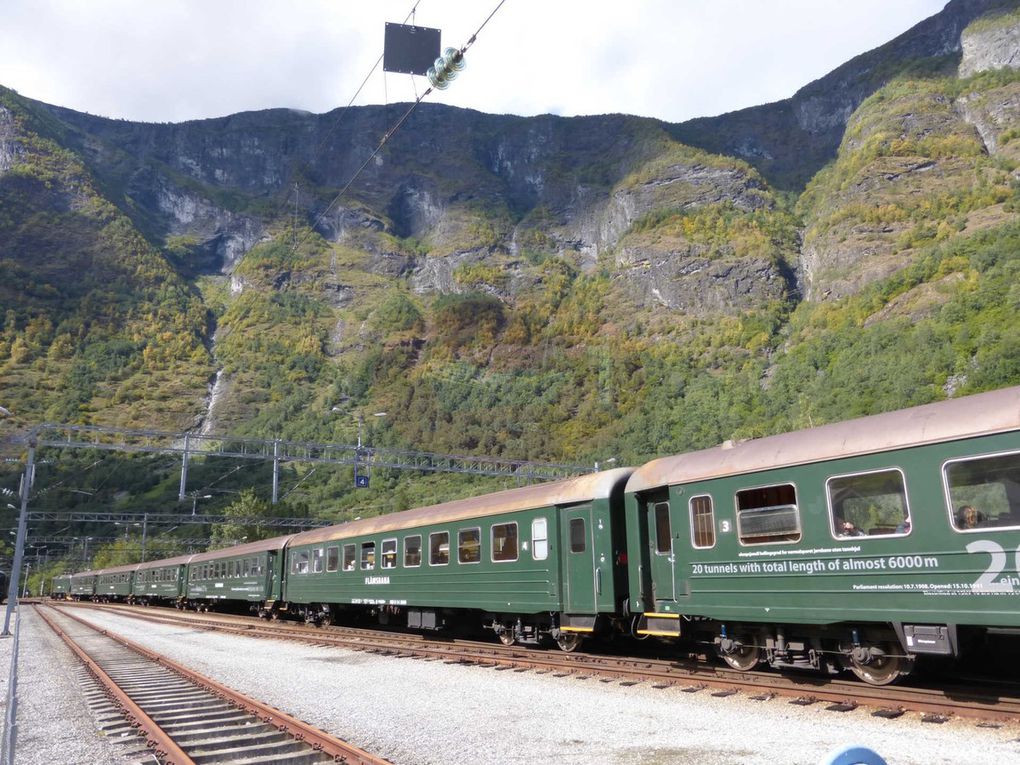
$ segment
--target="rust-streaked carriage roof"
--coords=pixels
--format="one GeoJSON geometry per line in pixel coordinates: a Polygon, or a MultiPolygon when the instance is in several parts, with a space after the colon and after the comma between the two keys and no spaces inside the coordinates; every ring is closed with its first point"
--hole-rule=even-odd
{"type": "Polygon", "coordinates": [[[653,488],[886,451],[1003,432],[1020,429],[1020,386],[1003,389],[808,429],[654,460],[635,471],[626,485],[629,493],[653,488]]]}
{"type": "Polygon", "coordinates": [[[155,568],[162,568],[188,564],[196,554],[190,553],[184,555],[178,556],[168,559],[158,559],[138,564],[138,570],[139,572],[155,568]]]}
{"type": "Polygon", "coordinates": [[[291,546],[319,543],[376,533],[383,533],[435,524],[456,522],[489,516],[557,505],[570,504],[608,497],[617,486],[622,487],[634,468],[618,468],[611,470],[589,474],[553,483],[535,485],[503,491],[346,523],[300,533],[293,536],[291,546]]]}
{"type": "Polygon", "coordinates": [[[99,576],[103,575],[136,571],[139,565],[137,562],[133,564],[130,564],[106,568],[99,570],[95,570],[87,573],[99,576]]]}
{"type": "MultiPolygon", "coordinates": [[[[220,549],[193,555],[190,559],[190,564],[258,553],[270,550],[281,550],[294,535],[285,535],[220,549]]],[[[166,561],[162,561],[163,565],[166,565],[166,561]]]]}

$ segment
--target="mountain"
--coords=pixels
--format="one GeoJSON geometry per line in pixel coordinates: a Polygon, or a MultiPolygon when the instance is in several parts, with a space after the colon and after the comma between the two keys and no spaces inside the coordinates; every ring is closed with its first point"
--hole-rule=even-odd
{"type": "MultiPolygon", "coordinates": [[[[372,445],[550,460],[624,462],[906,406],[1020,382],[1020,349],[1014,327],[1020,259],[1020,82],[1018,2],[952,0],[941,13],[775,104],[676,125],[623,115],[521,118],[422,104],[376,156],[372,153],[407,105],[351,108],[319,115],[277,109],[177,124],[140,124],[82,114],[0,90],[0,292],[4,311],[0,350],[3,403],[25,421],[55,420],[351,443],[359,413],[389,412],[366,423],[372,445]]],[[[294,473],[298,501],[315,513],[379,512],[472,489],[449,478],[413,483],[400,474],[384,474],[370,491],[355,495],[346,475],[294,473]]],[[[163,467],[145,502],[173,496],[173,478],[163,467]]],[[[107,502],[126,507],[143,501],[125,491],[107,502]]]]}

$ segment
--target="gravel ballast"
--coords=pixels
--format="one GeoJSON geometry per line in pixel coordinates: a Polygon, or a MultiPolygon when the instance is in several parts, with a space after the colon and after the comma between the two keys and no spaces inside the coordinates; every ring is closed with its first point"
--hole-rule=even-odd
{"type": "Polygon", "coordinates": [[[59,638],[30,607],[22,605],[19,610],[22,621],[19,652],[18,677],[17,737],[14,762],[18,765],[105,765],[125,762],[125,750],[98,731],[95,718],[85,698],[79,679],[81,665],[59,638]]]}
{"type": "MultiPolygon", "coordinates": [[[[401,765],[436,765],[454,762],[497,763],[626,763],[630,765],[744,765],[774,763],[813,765],[837,748],[860,743],[877,749],[891,765],[993,764],[1020,761],[1019,727],[981,729],[973,722],[954,720],[941,725],[922,722],[916,713],[891,721],[871,717],[865,709],[842,713],[825,711],[823,703],[801,708],[779,698],[759,703],[741,695],[715,699],[708,690],[690,695],[675,688],[656,690],[647,683],[629,687],[599,681],[387,657],[367,653],[227,635],[145,622],[100,611],[76,613],[218,680],[401,765]]],[[[34,653],[35,671],[64,672],[50,643],[35,638],[26,642],[23,663],[34,653]]],[[[105,762],[100,757],[36,761],[105,762]]]]}

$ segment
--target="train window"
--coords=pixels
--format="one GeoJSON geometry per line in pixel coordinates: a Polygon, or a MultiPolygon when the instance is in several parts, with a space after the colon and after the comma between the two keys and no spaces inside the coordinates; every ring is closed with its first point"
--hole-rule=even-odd
{"type": "Polygon", "coordinates": [[[430,547],[430,565],[445,565],[449,563],[449,532],[435,532],[429,535],[430,547]]]}
{"type": "Polygon", "coordinates": [[[780,484],[738,491],[736,495],[738,532],[741,544],[769,544],[800,541],[801,535],[795,487],[791,484],[780,484]]]}
{"type": "Polygon", "coordinates": [[[532,555],[534,560],[545,560],[548,556],[548,543],[547,518],[537,518],[532,521],[532,555]]]}
{"type": "Polygon", "coordinates": [[[492,561],[497,562],[517,561],[518,557],[518,534],[516,521],[509,523],[492,525],[491,532],[492,561]]]}
{"type": "Polygon", "coordinates": [[[297,574],[307,574],[309,571],[309,550],[298,551],[297,558],[297,574]]]}
{"type": "Polygon", "coordinates": [[[689,505],[691,521],[691,537],[693,547],[701,549],[714,547],[715,543],[714,510],[712,499],[710,495],[702,495],[691,498],[689,505]]]}
{"type": "Polygon", "coordinates": [[[570,520],[569,527],[570,553],[580,553],[585,551],[586,547],[585,523],[583,518],[574,518],[570,520]]]}
{"type": "Polygon", "coordinates": [[[356,564],[356,546],[353,544],[345,544],[343,547],[343,554],[342,559],[343,571],[354,571],[356,564]]]}
{"type": "Polygon", "coordinates": [[[1020,526],[1020,453],[1009,453],[949,462],[944,465],[943,472],[952,525],[955,530],[963,532],[1003,528],[1014,528],[1020,526]]]}
{"type": "Polygon", "coordinates": [[[382,541],[381,554],[381,567],[385,569],[395,568],[397,561],[397,551],[398,545],[396,539],[388,539],[382,541]]]}
{"type": "Polygon", "coordinates": [[[461,529],[458,534],[458,559],[459,563],[477,563],[481,561],[480,528],[461,529]]]}
{"type": "Polygon", "coordinates": [[[832,535],[837,538],[905,535],[910,531],[910,521],[903,474],[899,470],[890,469],[860,474],[834,477],[827,480],[826,485],[832,535]]]}
{"type": "Polygon", "coordinates": [[[316,548],[312,550],[312,569],[313,573],[322,573],[324,562],[324,548],[316,548]]]}
{"type": "Polygon", "coordinates": [[[656,534],[656,550],[657,554],[670,554],[672,547],[672,536],[669,512],[669,502],[660,502],[653,505],[656,534]]]}
{"type": "Polygon", "coordinates": [[[374,542],[365,542],[361,544],[361,570],[367,570],[374,569],[375,565],[376,546],[374,542]]]}
{"type": "Polygon", "coordinates": [[[337,572],[339,565],[339,548],[336,546],[331,546],[326,548],[326,572],[337,572]]]}
{"type": "Polygon", "coordinates": [[[405,537],[404,542],[404,567],[418,567],[421,563],[421,535],[405,537]]]}

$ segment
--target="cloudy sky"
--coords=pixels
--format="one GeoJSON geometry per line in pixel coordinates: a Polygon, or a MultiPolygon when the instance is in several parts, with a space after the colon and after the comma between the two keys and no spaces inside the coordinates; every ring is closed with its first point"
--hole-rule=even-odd
{"type": "MultiPolygon", "coordinates": [[[[468,68],[447,92],[431,94],[429,100],[493,113],[578,115],[620,112],[680,121],[782,99],[859,53],[882,44],[943,7],[942,0],[506,0],[468,52],[468,68]]],[[[100,115],[147,121],[178,121],[277,106],[322,113],[347,104],[382,53],[384,23],[404,21],[415,0],[3,0],[0,16],[0,83],[30,97],[100,115]]],[[[442,45],[463,46],[500,0],[418,0],[414,23],[442,29],[442,45]]],[[[378,68],[355,103],[376,104],[410,101],[425,88],[425,79],[384,73],[378,68]]]]}

